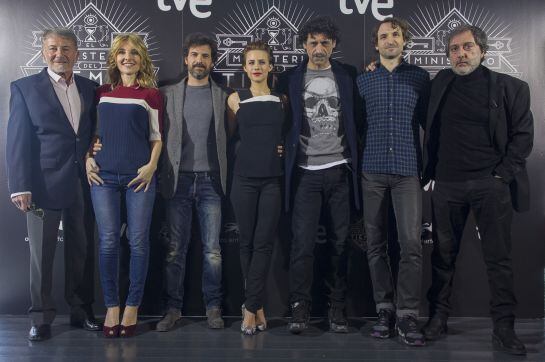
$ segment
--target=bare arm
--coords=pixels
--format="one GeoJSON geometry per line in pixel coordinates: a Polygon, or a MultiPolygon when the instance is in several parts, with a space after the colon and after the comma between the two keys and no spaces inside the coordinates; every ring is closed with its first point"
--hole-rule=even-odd
{"type": "Polygon", "coordinates": [[[228,137],[231,138],[235,133],[237,128],[236,115],[237,112],[240,107],[239,102],[240,104],[240,99],[238,93],[234,92],[228,97],[227,102],[228,107],[227,108],[227,115],[228,137]]]}

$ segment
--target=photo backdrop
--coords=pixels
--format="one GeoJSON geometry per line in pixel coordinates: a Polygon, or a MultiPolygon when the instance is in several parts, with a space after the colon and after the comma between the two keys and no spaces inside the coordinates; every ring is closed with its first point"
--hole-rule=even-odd
{"type": "MultiPolygon", "coordinates": [[[[136,32],[143,36],[153,58],[160,84],[170,83],[180,79],[183,73],[182,44],[186,34],[198,31],[207,33],[218,41],[219,58],[215,65],[214,79],[233,88],[245,87],[249,83],[241,71],[241,52],[246,42],[256,39],[266,40],[275,50],[276,73],[294,66],[304,57],[304,51],[298,42],[297,31],[307,20],[319,15],[330,15],[341,29],[341,39],[333,58],[360,67],[378,56],[370,40],[371,30],[379,20],[394,15],[409,20],[413,39],[407,46],[406,60],[423,67],[433,75],[449,64],[444,54],[447,33],[460,24],[469,23],[482,27],[488,33],[490,49],[484,64],[494,70],[515,76],[529,83],[532,95],[532,109],[535,121],[535,146],[528,162],[532,188],[532,206],[529,212],[515,215],[513,223],[513,258],[516,293],[519,302],[517,317],[540,318],[544,316],[544,268],[545,250],[543,235],[545,205],[544,168],[544,113],[545,3],[540,0],[417,0],[114,0],[0,0],[0,108],[0,248],[0,314],[25,314],[29,303],[29,278],[28,243],[24,216],[10,203],[5,167],[5,150],[9,97],[9,82],[40,71],[44,65],[40,52],[42,29],[54,26],[65,26],[73,29],[79,40],[80,59],[74,71],[101,83],[105,82],[105,61],[111,41],[117,33],[136,32]]],[[[487,316],[489,295],[486,272],[475,224],[469,221],[458,262],[454,293],[451,298],[454,316],[487,316]]],[[[365,252],[366,242],[360,214],[354,213],[350,244],[348,311],[351,316],[373,316],[375,312],[365,252]]],[[[238,229],[229,206],[226,202],[221,240],[224,271],[224,314],[238,315],[243,298],[238,252],[238,229]]],[[[267,310],[269,315],[280,316],[288,312],[288,263],[291,238],[289,216],[285,214],[279,227],[267,287],[267,310]]],[[[157,197],[152,224],[150,267],[141,314],[161,314],[164,300],[162,292],[164,247],[167,236],[164,220],[164,201],[157,197]]],[[[185,315],[204,315],[201,291],[202,254],[196,223],[187,262],[185,315]]],[[[320,276],[327,264],[326,225],[320,225],[317,241],[313,315],[323,315],[327,307],[320,276]]],[[[429,195],[424,195],[423,241],[425,262],[422,293],[423,301],[430,282],[430,254],[433,243],[430,237],[429,195]]],[[[55,270],[55,295],[60,313],[68,311],[63,298],[63,241],[61,224],[55,270]]],[[[398,252],[394,227],[389,232],[391,265],[395,271],[398,252]]],[[[121,262],[122,295],[126,289],[126,252],[121,262]]],[[[97,281],[97,313],[103,313],[102,297],[97,281]]],[[[424,301],[421,313],[428,312],[424,301]]]]}

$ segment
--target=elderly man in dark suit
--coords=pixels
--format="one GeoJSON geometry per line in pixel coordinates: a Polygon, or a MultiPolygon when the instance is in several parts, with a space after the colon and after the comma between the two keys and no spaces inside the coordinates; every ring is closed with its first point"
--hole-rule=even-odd
{"type": "Polygon", "coordinates": [[[430,305],[430,319],[424,329],[426,339],[435,340],[447,331],[446,323],[450,307],[449,302],[456,260],[466,221],[470,210],[474,213],[481,239],[491,292],[491,313],[494,325],[492,340],[496,348],[512,354],[522,355],[526,353],[525,347],[514,332],[514,311],[516,303],[513,287],[513,276],[511,262],[511,225],[513,209],[525,212],[529,206],[529,184],[525,164],[533,146],[533,119],[530,109],[530,97],[528,84],[510,76],[494,72],[481,65],[488,47],[486,33],[474,26],[460,26],[449,35],[447,52],[452,68],[439,72],[432,83],[424,144],[424,179],[436,181],[432,194],[434,246],[432,257],[432,285],[428,293],[430,305]]]}
{"type": "Polygon", "coordinates": [[[50,326],[56,313],[52,292],[53,261],[56,249],[59,223],[63,222],[65,254],[65,297],[71,308],[71,324],[90,330],[100,330],[101,326],[95,321],[91,306],[94,299],[94,252],[93,233],[94,223],[85,174],[84,158],[90,144],[93,131],[95,108],[94,95],[95,83],[87,79],[73,74],[73,68],[78,56],[77,39],[73,32],[67,29],[57,28],[44,31],[42,38],[42,56],[47,65],[40,73],[12,82],[6,149],[8,179],[12,202],[26,214],[30,248],[30,272],[31,306],[29,310],[32,327],[29,333],[29,341],[39,341],[49,338],[51,334],[50,326]]]}

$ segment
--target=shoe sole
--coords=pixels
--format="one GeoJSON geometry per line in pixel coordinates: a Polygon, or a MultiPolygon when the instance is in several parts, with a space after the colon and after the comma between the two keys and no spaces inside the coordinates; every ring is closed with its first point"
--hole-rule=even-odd
{"type": "Polygon", "coordinates": [[[494,349],[498,350],[499,351],[507,353],[511,355],[521,356],[525,356],[527,354],[526,351],[519,351],[507,349],[504,345],[499,338],[494,335],[492,337],[492,342],[494,349]]]}
{"type": "Polygon", "coordinates": [[[415,347],[422,347],[426,345],[424,336],[421,337],[424,338],[420,341],[411,342],[407,340],[405,336],[401,331],[397,330],[398,338],[401,343],[408,346],[415,347]]]}
{"type": "Polygon", "coordinates": [[[374,338],[383,339],[387,339],[392,338],[396,336],[396,331],[394,330],[390,330],[386,332],[372,331],[370,332],[370,336],[374,338]]]}
{"type": "Polygon", "coordinates": [[[45,341],[51,338],[52,337],[39,338],[33,339],[29,337],[28,340],[31,342],[40,342],[45,341]]]}
{"type": "Polygon", "coordinates": [[[218,325],[212,325],[208,324],[208,328],[211,329],[224,329],[224,324],[218,325]]]}
{"type": "Polygon", "coordinates": [[[342,334],[344,333],[348,333],[348,326],[344,325],[338,325],[334,323],[330,322],[329,325],[329,331],[333,333],[338,333],[342,334]]]}
{"type": "Polygon", "coordinates": [[[254,326],[254,328],[250,328],[245,326],[241,324],[241,331],[242,335],[247,336],[252,336],[256,334],[257,334],[257,330],[254,326]]]}
{"type": "Polygon", "coordinates": [[[291,324],[292,323],[288,324],[288,331],[293,334],[299,334],[301,333],[308,328],[308,327],[307,323],[295,323],[291,324]],[[293,324],[299,324],[299,326],[293,326],[293,324]]]}

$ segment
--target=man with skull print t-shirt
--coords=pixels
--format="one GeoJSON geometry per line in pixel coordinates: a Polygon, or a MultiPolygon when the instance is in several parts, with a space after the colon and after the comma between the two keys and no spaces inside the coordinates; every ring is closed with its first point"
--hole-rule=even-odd
{"type": "Polygon", "coordinates": [[[342,126],[339,122],[340,112],[340,104],[337,86],[332,69],[330,67],[326,69],[307,69],[305,76],[303,96],[304,102],[303,121],[299,141],[300,150],[297,161],[300,166],[308,169],[327,168],[322,165],[340,164],[347,163],[349,158],[344,155],[347,151],[344,142],[344,131],[342,126]]]}
{"type": "Polygon", "coordinates": [[[299,333],[307,328],[310,314],[314,264],[314,250],[321,213],[323,209],[325,225],[328,231],[327,252],[330,257],[330,263],[319,264],[324,271],[330,304],[328,316],[331,331],[341,333],[349,331],[344,311],[345,303],[347,256],[346,243],[349,232],[350,214],[350,194],[354,197],[355,206],[359,208],[356,170],[358,153],[355,122],[356,112],[354,108],[360,104],[355,83],[356,69],[330,59],[333,50],[339,42],[338,28],[328,17],[318,17],[307,22],[300,30],[299,37],[308,55],[302,64],[286,73],[279,79],[278,90],[289,96],[292,115],[292,125],[286,137],[285,150],[286,204],[288,208],[292,200],[292,224],[293,236],[290,259],[290,298],[292,318],[287,328],[293,333],[299,333]]]}

